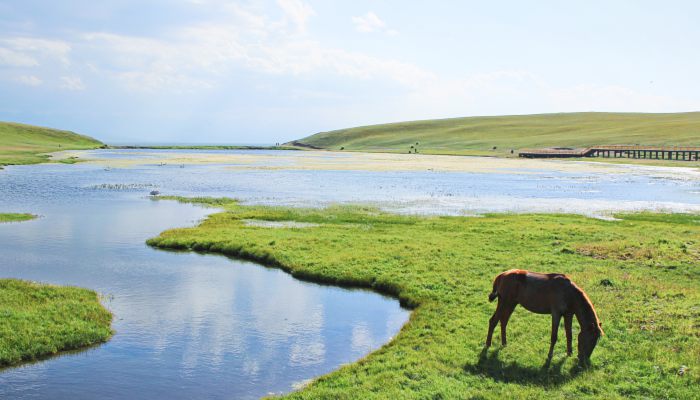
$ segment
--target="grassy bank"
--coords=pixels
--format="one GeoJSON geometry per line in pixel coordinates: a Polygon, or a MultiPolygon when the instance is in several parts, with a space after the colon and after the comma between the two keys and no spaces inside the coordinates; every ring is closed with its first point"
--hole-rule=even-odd
{"type": "Polygon", "coordinates": [[[337,207],[319,210],[238,205],[226,199],[197,200],[226,210],[211,216],[198,227],[169,230],[147,242],[154,247],[223,253],[282,268],[299,278],[340,285],[366,287],[398,297],[402,303],[415,308],[408,323],[393,341],[365,358],[318,379],[302,391],[288,395],[292,398],[587,398],[696,398],[700,384],[700,257],[700,220],[698,216],[642,214],[620,216],[622,221],[604,221],[570,215],[488,215],[483,218],[398,216],[363,207],[337,207]],[[509,325],[509,346],[482,352],[488,320],[496,306],[486,300],[495,274],[513,267],[565,273],[586,290],[596,306],[606,334],[593,354],[591,370],[579,370],[574,358],[566,358],[563,336],[558,344],[551,367],[543,369],[549,342],[550,318],[516,309],[509,325]],[[273,228],[246,225],[242,220],[312,222],[319,226],[303,228],[273,228]]]}
{"type": "Polygon", "coordinates": [[[0,213],[0,223],[7,222],[20,222],[29,220],[37,218],[32,214],[22,213],[0,213]]]}
{"type": "Polygon", "coordinates": [[[101,305],[95,292],[88,289],[47,285],[12,279],[0,279],[0,356],[0,366],[9,366],[56,354],[61,351],[77,349],[106,341],[111,335],[111,313],[101,305]]]}
{"type": "Polygon", "coordinates": [[[367,126],[323,132],[298,140],[300,144],[324,149],[366,151],[398,152],[405,153],[417,147],[420,153],[434,154],[485,155],[509,156],[511,149],[534,148],[563,146],[570,147],[584,147],[592,145],[618,144],[673,145],[700,146],[700,112],[687,113],[655,114],[631,113],[572,113],[460,118],[404,122],[367,126]]]}
{"type": "Polygon", "coordinates": [[[46,153],[64,150],[94,149],[102,146],[102,143],[92,138],[71,132],[16,123],[0,122],[0,166],[7,165],[33,164],[47,161],[49,157],[46,153]]]}

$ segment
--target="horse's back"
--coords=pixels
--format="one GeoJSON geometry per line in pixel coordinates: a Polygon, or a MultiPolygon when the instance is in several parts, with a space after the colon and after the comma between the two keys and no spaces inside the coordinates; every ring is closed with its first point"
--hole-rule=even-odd
{"type": "Polygon", "coordinates": [[[572,287],[572,282],[566,275],[558,273],[542,273],[523,270],[510,270],[503,274],[503,280],[501,285],[504,297],[516,302],[532,312],[545,314],[551,313],[553,309],[558,309],[563,310],[568,308],[570,288],[572,287]]]}

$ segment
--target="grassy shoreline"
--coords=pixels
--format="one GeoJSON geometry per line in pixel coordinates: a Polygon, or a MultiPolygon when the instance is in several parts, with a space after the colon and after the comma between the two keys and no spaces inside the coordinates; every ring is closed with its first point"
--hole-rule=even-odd
{"type": "MultiPolygon", "coordinates": [[[[0,279],[0,368],[13,366],[26,362],[42,359],[66,351],[76,350],[107,341],[112,335],[111,324],[112,314],[101,305],[97,293],[91,290],[77,287],[64,287],[13,279],[0,279]]],[[[0,223],[27,221],[37,217],[31,214],[16,214],[0,213],[0,223]]]]}
{"type": "MultiPolygon", "coordinates": [[[[285,143],[317,149],[373,152],[412,153],[416,152],[424,154],[517,157],[518,151],[525,148],[564,147],[587,147],[597,145],[626,144],[700,146],[700,112],[674,113],[620,113],[583,112],[547,114],[490,116],[409,121],[356,127],[323,132],[285,143]]],[[[644,163],[651,165],[664,165],[664,161],[644,163]]],[[[679,162],[673,165],[681,166],[686,163],[679,162]]]]}
{"type": "Polygon", "coordinates": [[[158,248],[221,253],[279,267],[299,278],[329,284],[366,287],[397,297],[403,304],[414,308],[410,320],[393,341],[361,360],[319,378],[303,390],[287,395],[291,398],[531,398],[548,397],[605,398],[646,397],[692,398],[700,386],[699,301],[700,257],[700,223],[696,215],[633,214],[619,216],[623,221],[601,221],[573,215],[487,215],[481,218],[398,216],[363,207],[334,207],[326,209],[300,209],[280,207],[243,206],[226,199],[178,199],[222,208],[226,211],[212,215],[198,227],[168,230],[147,243],[158,248]],[[565,357],[563,340],[558,345],[552,367],[542,370],[548,345],[550,319],[517,309],[509,326],[510,346],[482,352],[487,322],[495,306],[486,300],[494,274],[512,267],[567,273],[588,292],[599,312],[607,335],[593,354],[593,368],[580,371],[574,359],[565,357]],[[319,226],[300,228],[269,228],[244,225],[245,219],[309,222],[319,226]]]}
{"type": "MultiPolygon", "coordinates": [[[[607,164],[660,167],[700,168],[700,161],[691,161],[652,159],[618,158],[589,157],[571,158],[542,158],[536,159],[524,158],[520,158],[517,153],[512,154],[492,151],[488,150],[468,150],[458,151],[441,150],[430,152],[424,152],[414,155],[419,156],[423,155],[465,157],[483,157],[501,159],[510,159],[526,161],[531,160],[573,162],[585,162],[607,164]]],[[[403,151],[379,150],[375,151],[346,149],[342,152],[353,153],[401,154],[405,154],[403,151]]],[[[330,149],[314,149],[308,151],[338,151],[330,149]]],[[[303,148],[297,150],[308,150],[303,148]]]]}

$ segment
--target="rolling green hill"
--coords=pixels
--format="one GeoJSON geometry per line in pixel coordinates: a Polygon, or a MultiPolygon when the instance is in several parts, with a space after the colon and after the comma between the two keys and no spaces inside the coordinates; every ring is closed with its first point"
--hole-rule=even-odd
{"type": "Polygon", "coordinates": [[[564,146],[569,147],[582,147],[607,144],[684,145],[700,146],[700,112],[659,114],[641,113],[591,113],[572,113],[459,118],[403,122],[359,127],[319,133],[290,143],[298,146],[324,149],[387,152],[407,152],[418,143],[419,153],[442,154],[492,154],[499,155],[510,154],[511,149],[531,148],[564,146]]]}
{"type": "Polygon", "coordinates": [[[71,132],[16,123],[0,122],[0,165],[23,164],[31,164],[45,162],[48,158],[47,153],[63,150],[74,149],[91,149],[101,147],[102,143],[92,138],[71,132]]]}

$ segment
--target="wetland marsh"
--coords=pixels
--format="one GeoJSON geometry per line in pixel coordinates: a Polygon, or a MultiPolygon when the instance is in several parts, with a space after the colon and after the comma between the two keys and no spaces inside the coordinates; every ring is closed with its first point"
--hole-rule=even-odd
{"type": "Polygon", "coordinates": [[[608,393],[619,396],[682,396],[697,388],[697,341],[692,332],[699,321],[692,305],[697,303],[697,219],[692,213],[700,212],[700,175],[690,168],[657,168],[574,163],[439,156],[373,155],[321,152],[182,150],[100,150],[67,153],[89,162],[8,167],[0,173],[1,211],[39,214],[38,220],[0,226],[3,256],[2,276],[87,287],[98,292],[114,316],[114,337],[105,345],[0,372],[0,397],[121,398],[257,397],[303,388],[313,377],[325,376],[293,397],[418,397],[438,393],[445,397],[514,393],[530,398],[552,390],[562,396],[608,393]],[[559,370],[539,371],[549,320],[516,313],[511,324],[513,345],[479,356],[491,307],[486,298],[494,274],[514,266],[571,273],[589,292],[600,311],[607,335],[594,355],[594,368],[581,380],[572,359],[554,357],[559,370]],[[149,199],[151,189],[167,195],[236,198],[240,201],[204,201],[216,209],[149,199]],[[362,287],[400,298],[402,304],[415,308],[408,324],[409,312],[394,299],[366,291],[343,289],[334,285],[362,287]],[[226,254],[248,260],[186,252],[168,252],[145,245],[151,237],[150,246],[226,254]],[[622,297],[631,302],[619,311],[607,307],[622,297]],[[683,365],[690,371],[679,381],[673,373],[683,365]],[[690,214],[625,214],[650,210],[690,214]],[[301,281],[277,268],[268,269],[249,261],[286,269],[301,281]],[[650,307],[657,311],[652,320],[643,311],[650,307]],[[581,215],[536,215],[532,213],[572,213],[581,215]],[[632,348],[644,342],[644,355],[632,348]],[[532,352],[521,351],[524,344],[535,346],[532,352]],[[633,361],[620,365],[623,353],[633,361]],[[599,284],[604,278],[614,283],[612,287],[599,284]],[[669,324],[680,317],[680,326],[669,324]]]}

